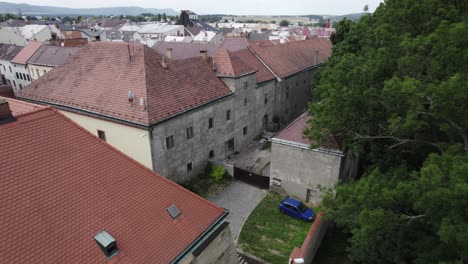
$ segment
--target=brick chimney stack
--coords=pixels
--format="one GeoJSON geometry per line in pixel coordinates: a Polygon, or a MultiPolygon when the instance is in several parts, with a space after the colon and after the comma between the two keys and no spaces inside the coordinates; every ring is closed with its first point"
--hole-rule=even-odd
{"type": "Polygon", "coordinates": [[[0,99],[0,125],[10,123],[16,121],[11,112],[11,110],[7,101],[2,99],[0,99]]]}
{"type": "Polygon", "coordinates": [[[203,60],[207,60],[208,58],[208,52],[206,50],[202,50],[200,51],[201,57],[203,60]]]}
{"type": "Polygon", "coordinates": [[[168,59],[172,60],[173,54],[173,49],[171,48],[167,48],[166,51],[166,55],[168,59]]]}

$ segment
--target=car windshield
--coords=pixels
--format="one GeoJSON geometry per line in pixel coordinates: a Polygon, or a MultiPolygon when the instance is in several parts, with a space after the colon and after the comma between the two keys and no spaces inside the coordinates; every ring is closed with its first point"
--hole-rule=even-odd
{"type": "Polygon", "coordinates": [[[301,212],[305,212],[308,208],[302,203],[301,202],[298,208],[300,211],[301,212]]]}

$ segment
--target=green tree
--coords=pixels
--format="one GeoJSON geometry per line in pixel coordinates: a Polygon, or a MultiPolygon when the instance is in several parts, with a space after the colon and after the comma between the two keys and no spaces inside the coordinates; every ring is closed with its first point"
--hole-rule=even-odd
{"type": "Polygon", "coordinates": [[[290,22],[286,20],[281,20],[280,22],[280,26],[284,27],[289,26],[290,22]]]}
{"type": "Polygon", "coordinates": [[[167,20],[166,13],[163,13],[162,18],[163,21],[166,22],[167,22],[167,20]]]}
{"type": "Polygon", "coordinates": [[[363,263],[436,263],[440,261],[452,262],[468,258],[468,154],[459,147],[454,147],[442,155],[431,154],[419,172],[410,172],[403,166],[389,170],[385,173],[377,169],[354,183],[341,184],[336,187],[336,197],[331,192],[324,200],[324,205],[327,209],[327,216],[333,219],[340,226],[352,235],[348,252],[350,257],[354,262],[363,263]]]}
{"type": "Polygon", "coordinates": [[[341,183],[324,201],[328,217],[334,220],[351,234],[349,254],[353,261],[360,263],[461,263],[468,258],[468,226],[467,221],[468,181],[468,85],[468,31],[464,1],[424,0],[388,0],[377,8],[375,12],[364,16],[356,23],[343,20],[338,24],[336,33],[332,36],[333,54],[326,63],[326,67],[318,72],[317,79],[312,89],[314,99],[309,108],[309,113],[314,116],[305,132],[309,138],[319,141],[333,134],[342,139],[343,148],[359,156],[363,161],[364,176],[350,183],[341,183]]]}

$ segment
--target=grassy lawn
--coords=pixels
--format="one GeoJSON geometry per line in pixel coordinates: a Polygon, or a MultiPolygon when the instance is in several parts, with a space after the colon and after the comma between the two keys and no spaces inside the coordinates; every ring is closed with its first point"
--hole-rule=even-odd
{"type": "Polygon", "coordinates": [[[297,220],[280,212],[278,208],[279,204],[285,197],[270,192],[259,204],[252,212],[242,228],[239,239],[238,244],[243,250],[264,260],[273,264],[283,264],[288,262],[289,256],[292,250],[295,246],[300,247],[312,224],[304,221],[297,220]]]}
{"type": "Polygon", "coordinates": [[[346,248],[347,246],[349,235],[345,233],[341,230],[337,228],[333,229],[335,230],[330,229],[325,236],[323,241],[318,250],[314,259],[313,264],[317,264],[338,263],[340,264],[345,263],[352,263],[347,257],[346,248]]]}

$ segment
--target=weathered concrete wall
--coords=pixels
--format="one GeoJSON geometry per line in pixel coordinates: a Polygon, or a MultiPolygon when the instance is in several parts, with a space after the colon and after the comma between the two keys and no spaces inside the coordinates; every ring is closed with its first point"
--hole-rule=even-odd
{"type": "Polygon", "coordinates": [[[255,125],[255,134],[257,135],[261,133],[265,128],[267,129],[272,125],[270,125],[275,114],[275,97],[276,81],[274,80],[256,86],[256,101],[255,120],[256,118],[255,125]],[[265,125],[264,117],[266,121],[267,120],[265,125]],[[264,102],[266,97],[266,103],[264,102]]]}
{"type": "Polygon", "coordinates": [[[192,264],[206,264],[210,263],[223,264],[237,264],[236,248],[233,241],[231,231],[228,224],[221,233],[211,242],[207,248],[205,248],[201,254],[194,258],[192,264]]]}
{"type": "Polygon", "coordinates": [[[280,122],[285,125],[305,111],[308,103],[312,98],[311,91],[311,87],[316,70],[314,67],[313,69],[292,75],[284,79],[282,82],[278,83],[276,90],[276,115],[280,118],[280,122]]]}
{"type": "Polygon", "coordinates": [[[255,73],[235,79],[231,78],[222,78],[235,94],[226,98],[195,109],[155,126],[152,131],[152,147],[154,170],[159,173],[177,182],[182,182],[204,171],[209,159],[222,160],[236,151],[242,150],[245,145],[258,135],[258,122],[256,113],[257,109],[256,98],[255,73]],[[166,140],[168,136],[173,136],[174,147],[167,149],[166,140]],[[191,126],[193,130],[193,138],[187,139],[187,130],[191,126]],[[234,149],[229,149],[227,143],[230,139],[234,139],[234,149]],[[213,129],[208,128],[209,118],[213,118],[213,129]],[[227,110],[230,110],[230,120],[227,120],[227,110]],[[192,163],[192,170],[189,171],[187,165],[192,163]],[[209,156],[210,151],[214,151],[214,157],[209,156]],[[243,133],[246,126],[246,134],[243,133]]]}
{"type": "Polygon", "coordinates": [[[271,165],[271,176],[273,185],[273,178],[281,180],[281,187],[290,195],[311,203],[321,203],[321,193],[318,186],[333,187],[338,180],[340,173],[341,156],[298,147],[296,146],[290,146],[278,143],[273,140],[272,146],[271,165]]]}

